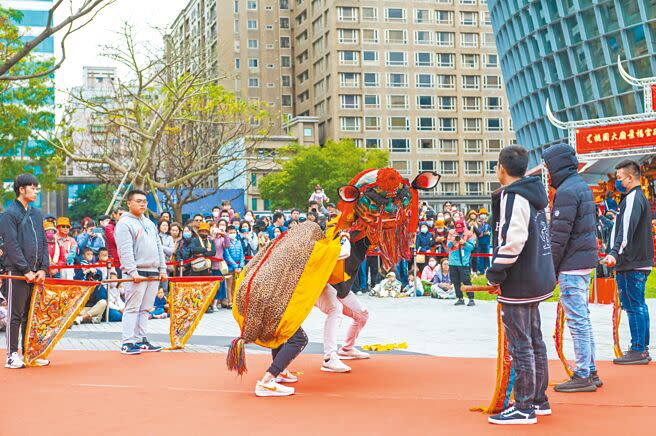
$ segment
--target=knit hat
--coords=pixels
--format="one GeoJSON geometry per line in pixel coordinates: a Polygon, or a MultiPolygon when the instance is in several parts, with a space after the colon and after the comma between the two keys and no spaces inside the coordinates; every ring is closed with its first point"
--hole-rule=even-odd
{"type": "Polygon", "coordinates": [[[392,278],[396,279],[396,276],[395,272],[391,271],[387,273],[386,278],[392,278]]]}
{"type": "Polygon", "coordinates": [[[63,226],[69,226],[70,228],[71,224],[69,218],[65,217],[59,217],[57,220],[56,226],[58,227],[63,226]]]}

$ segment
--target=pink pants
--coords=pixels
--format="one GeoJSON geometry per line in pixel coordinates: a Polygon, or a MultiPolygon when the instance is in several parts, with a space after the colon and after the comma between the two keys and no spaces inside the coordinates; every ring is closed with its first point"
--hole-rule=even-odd
{"type": "Polygon", "coordinates": [[[359,334],[366,324],[369,315],[367,309],[360,303],[355,294],[351,292],[343,299],[338,298],[336,289],[329,284],[327,284],[316,303],[314,305],[327,315],[324,327],[324,355],[327,357],[338,351],[337,342],[337,331],[341,318],[341,313],[353,319],[353,322],[348,331],[345,339],[343,348],[348,349],[353,347],[359,334]]]}

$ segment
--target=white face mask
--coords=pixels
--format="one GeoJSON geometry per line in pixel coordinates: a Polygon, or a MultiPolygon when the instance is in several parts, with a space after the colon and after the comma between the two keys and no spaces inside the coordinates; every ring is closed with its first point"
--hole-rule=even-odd
{"type": "Polygon", "coordinates": [[[432,261],[430,263],[429,261],[429,266],[433,268],[437,265],[437,263],[432,261]]]}

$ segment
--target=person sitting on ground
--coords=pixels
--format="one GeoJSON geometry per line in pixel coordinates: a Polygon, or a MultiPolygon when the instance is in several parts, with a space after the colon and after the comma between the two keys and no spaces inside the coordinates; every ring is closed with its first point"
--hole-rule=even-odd
{"type": "MultiPolygon", "coordinates": [[[[125,303],[121,295],[123,292],[123,283],[109,283],[108,286],[109,322],[118,322],[122,321],[123,313],[125,309],[125,303]]],[[[116,272],[111,272],[109,275],[110,279],[114,280],[118,277],[116,272]]]]}
{"type": "Polygon", "coordinates": [[[421,280],[427,283],[432,283],[433,278],[435,274],[438,270],[438,263],[435,257],[429,257],[428,263],[424,268],[421,275],[421,280]]]}
{"type": "Polygon", "coordinates": [[[431,297],[438,299],[455,299],[456,295],[454,286],[451,282],[449,274],[449,262],[447,258],[443,258],[440,263],[440,267],[433,278],[431,286],[431,297]]]}
{"type": "Polygon", "coordinates": [[[401,282],[396,279],[396,274],[391,270],[382,281],[374,287],[371,293],[372,296],[381,297],[396,297],[400,294],[402,287],[401,282]]]}
{"type": "MultiPolygon", "coordinates": [[[[107,291],[104,285],[97,285],[88,300],[85,306],[75,320],[75,324],[88,323],[92,322],[95,324],[100,323],[107,307],[107,291]]],[[[103,278],[100,269],[93,266],[89,268],[76,269],[75,280],[94,281],[99,281],[103,278]]],[[[91,265],[93,262],[93,252],[90,247],[83,250],[83,259],[81,262],[82,265],[91,265]]]]}
{"type": "Polygon", "coordinates": [[[169,315],[168,313],[169,305],[165,295],[164,288],[160,287],[154,301],[154,309],[148,312],[148,319],[166,319],[169,315]]]}
{"type": "Polygon", "coordinates": [[[418,277],[416,277],[414,273],[408,273],[408,285],[402,290],[401,294],[404,296],[412,297],[416,296],[419,297],[424,295],[424,290],[422,280],[418,277]]]}

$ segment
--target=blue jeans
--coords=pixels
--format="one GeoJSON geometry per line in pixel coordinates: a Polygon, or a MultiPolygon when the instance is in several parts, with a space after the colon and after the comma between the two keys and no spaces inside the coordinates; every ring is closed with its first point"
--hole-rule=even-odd
{"type": "Polygon", "coordinates": [[[595,349],[592,326],[590,321],[588,304],[589,296],[590,275],[581,275],[565,274],[561,273],[558,277],[560,289],[560,299],[564,309],[568,326],[570,330],[573,341],[575,355],[576,367],[574,373],[583,378],[588,378],[591,372],[596,370],[594,361],[595,349]]]}
{"type": "Polygon", "coordinates": [[[514,395],[517,409],[533,409],[534,405],[547,401],[546,391],[548,386],[548,364],[546,346],[542,337],[540,316],[538,302],[524,305],[502,304],[502,318],[508,342],[508,351],[512,358],[512,366],[515,372],[514,395]]]}
{"type": "Polygon", "coordinates": [[[403,259],[397,264],[396,269],[397,278],[401,283],[403,288],[404,287],[408,284],[408,262],[404,259],[403,259]]]}
{"type": "Polygon", "coordinates": [[[118,310],[109,308],[109,322],[117,322],[122,321],[123,314],[118,310]]]}
{"type": "MultiPolygon", "coordinates": [[[[486,270],[490,267],[490,257],[478,257],[477,262],[478,271],[479,275],[484,275],[486,270]]],[[[482,254],[490,254],[490,245],[478,245],[476,251],[477,253],[482,254]]]]}
{"type": "Polygon", "coordinates": [[[643,352],[649,346],[650,340],[650,322],[648,308],[645,301],[645,287],[650,271],[632,271],[616,272],[616,279],[620,300],[622,307],[627,313],[631,337],[631,350],[643,352]]]}
{"type": "MultiPolygon", "coordinates": [[[[217,300],[220,301],[227,298],[227,290],[225,282],[225,280],[223,280],[220,285],[213,299],[213,300],[217,300]]],[[[210,275],[213,276],[223,276],[220,270],[212,270],[214,269],[210,270],[210,275]]]]}
{"type": "Polygon", "coordinates": [[[360,285],[360,288],[362,292],[366,292],[367,288],[367,265],[366,260],[364,260],[361,265],[359,270],[358,277],[360,285]]]}

